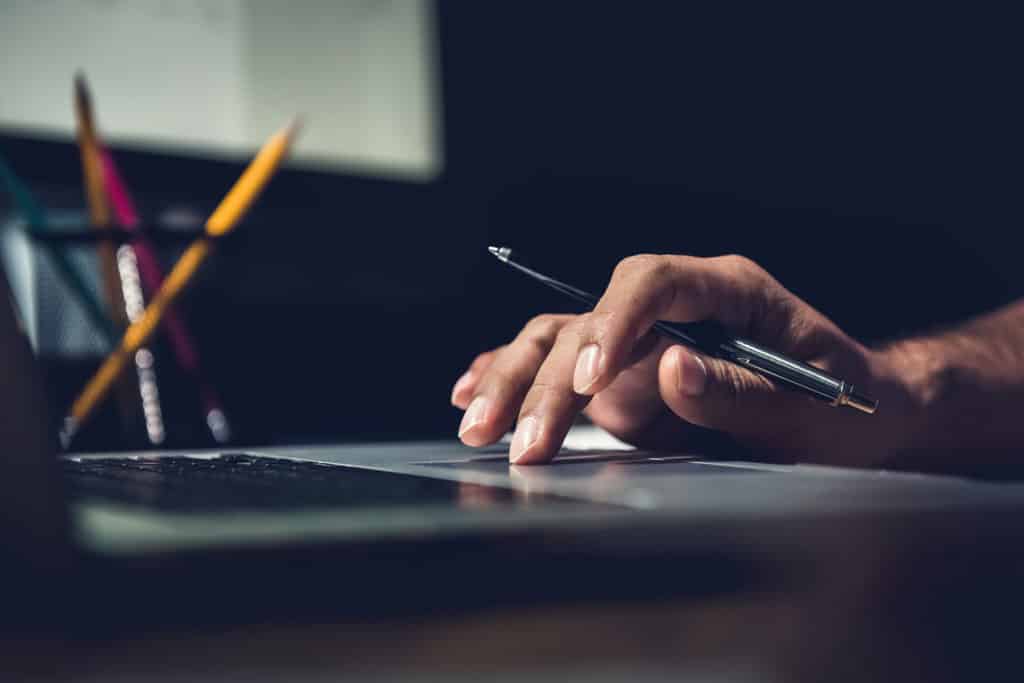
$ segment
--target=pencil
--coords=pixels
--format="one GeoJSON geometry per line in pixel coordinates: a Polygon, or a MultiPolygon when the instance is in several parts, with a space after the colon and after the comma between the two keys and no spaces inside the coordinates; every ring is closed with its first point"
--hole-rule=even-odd
{"type": "MultiPolygon", "coordinates": [[[[74,98],[76,119],[78,124],[78,140],[81,157],[91,224],[95,230],[102,232],[112,229],[110,203],[108,198],[101,153],[101,141],[95,121],[91,95],[84,74],[78,72],[74,79],[74,98]]],[[[116,249],[112,242],[104,240],[99,242],[96,250],[105,297],[111,310],[111,316],[119,332],[124,332],[135,315],[140,315],[144,300],[134,252],[130,245],[122,245],[116,249]]],[[[132,433],[137,428],[140,414],[135,398],[141,399],[141,416],[149,442],[156,446],[164,441],[165,433],[152,352],[147,349],[140,349],[134,360],[138,384],[138,395],[134,396],[130,384],[125,380],[118,383],[118,404],[122,418],[132,433]]]]}
{"type": "MultiPolygon", "coordinates": [[[[87,283],[85,276],[72,261],[60,245],[44,242],[43,247],[61,278],[81,305],[88,319],[107,344],[112,347],[118,341],[110,321],[87,283]]],[[[44,209],[5,161],[0,157],[0,175],[9,193],[24,216],[30,232],[36,234],[42,234],[48,231],[50,226],[44,209]]]]}
{"type": "MultiPolygon", "coordinates": [[[[77,139],[79,148],[91,225],[98,230],[105,230],[110,228],[110,210],[104,187],[102,166],[98,148],[99,144],[93,117],[90,93],[83,74],[77,73],[74,80],[74,106],[78,132],[77,139]]],[[[111,317],[119,328],[124,329],[128,322],[123,300],[114,247],[110,242],[102,241],[97,247],[104,291],[111,317]]]]}
{"type": "MultiPolygon", "coordinates": [[[[84,75],[78,72],[74,78],[73,96],[78,135],[77,140],[80,153],[91,227],[101,233],[111,229],[110,209],[105,190],[101,163],[98,150],[99,140],[93,114],[92,99],[84,75]]],[[[121,333],[128,327],[129,321],[122,289],[126,283],[120,272],[113,243],[102,239],[96,246],[102,288],[116,332],[121,333]]],[[[142,405],[137,407],[135,394],[127,380],[118,382],[117,393],[118,407],[124,426],[133,433],[141,420],[145,422],[147,386],[142,386],[147,383],[144,377],[147,373],[144,363],[136,362],[139,378],[138,397],[142,399],[142,405]]]]}
{"type": "Polygon", "coordinates": [[[119,345],[107,358],[72,405],[71,414],[65,419],[62,440],[66,446],[109,391],[135,351],[144,344],[156,330],[169,306],[178,298],[209,254],[212,247],[212,238],[222,237],[231,231],[269,181],[285,156],[298,130],[299,123],[297,119],[275,134],[267,141],[206,222],[204,235],[196,239],[180,257],[144,311],[139,320],[128,327],[119,345]]]}
{"type": "MultiPolygon", "coordinates": [[[[164,318],[164,325],[172,351],[180,367],[198,385],[204,420],[214,440],[219,443],[226,443],[231,437],[230,425],[217,391],[202,375],[197,347],[177,309],[173,306],[168,308],[164,318]]],[[[151,295],[158,290],[164,278],[164,274],[155,250],[139,228],[139,218],[132,198],[111,153],[103,144],[99,145],[107,191],[116,222],[123,228],[137,234],[137,238],[133,243],[139,274],[146,289],[151,295]]]]}

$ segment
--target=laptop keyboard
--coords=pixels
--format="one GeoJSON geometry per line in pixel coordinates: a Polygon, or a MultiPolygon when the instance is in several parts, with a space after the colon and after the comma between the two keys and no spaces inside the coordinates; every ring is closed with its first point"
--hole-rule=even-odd
{"type": "MultiPolygon", "coordinates": [[[[64,469],[72,498],[140,505],[178,512],[205,512],[238,509],[280,509],[314,507],[366,507],[437,504],[478,507],[494,504],[515,504],[521,502],[516,492],[512,490],[353,467],[226,452],[214,457],[176,456],[113,458],[69,458],[64,460],[64,469]]],[[[570,501],[556,496],[544,496],[545,501],[570,501]]]]}

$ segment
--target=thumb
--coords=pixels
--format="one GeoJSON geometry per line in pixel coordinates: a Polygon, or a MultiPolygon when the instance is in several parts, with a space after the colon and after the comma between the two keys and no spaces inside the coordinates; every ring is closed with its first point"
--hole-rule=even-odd
{"type": "Polygon", "coordinates": [[[810,412],[820,407],[809,397],[779,388],[767,378],[730,362],[697,354],[684,347],[676,345],[667,349],[660,359],[658,371],[659,390],[663,400],[674,413],[689,423],[760,441],[772,441],[791,432],[811,417],[810,412]]]}

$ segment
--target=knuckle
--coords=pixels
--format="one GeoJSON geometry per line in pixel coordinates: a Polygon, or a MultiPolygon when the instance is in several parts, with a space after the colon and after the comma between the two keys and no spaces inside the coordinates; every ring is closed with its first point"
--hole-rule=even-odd
{"type": "Polygon", "coordinates": [[[634,276],[640,282],[643,289],[653,291],[659,291],[665,289],[666,285],[672,280],[675,268],[669,258],[658,256],[651,256],[645,264],[642,270],[638,270],[634,276]]]}
{"type": "Polygon", "coordinates": [[[645,273],[658,267],[665,260],[660,256],[652,254],[636,254],[622,259],[616,266],[613,273],[613,277],[621,278],[628,277],[634,277],[639,273],[645,273]]]}
{"type": "Polygon", "coordinates": [[[504,368],[493,368],[489,368],[485,376],[481,381],[476,391],[476,394],[485,394],[493,396],[503,396],[514,390],[518,386],[522,386],[525,378],[520,376],[510,369],[504,368]]]}
{"type": "Polygon", "coordinates": [[[535,382],[527,389],[522,402],[519,408],[519,413],[520,417],[534,411],[541,403],[541,399],[545,392],[545,387],[535,382]]]}
{"type": "Polygon", "coordinates": [[[621,284],[628,283],[620,292],[632,292],[633,297],[652,298],[656,303],[656,307],[663,308],[670,304],[674,293],[674,284],[677,273],[677,257],[649,254],[640,254],[624,258],[616,268],[613,279],[621,284]]]}
{"type": "Polygon", "coordinates": [[[728,254],[715,259],[721,266],[739,275],[760,277],[764,272],[760,265],[748,257],[738,254],[728,254]]]}
{"type": "Polygon", "coordinates": [[[524,349],[529,349],[543,356],[549,353],[565,323],[564,317],[551,314],[542,314],[530,320],[517,337],[511,347],[517,349],[517,353],[524,349]]]}
{"type": "Polygon", "coordinates": [[[604,343],[608,334],[610,321],[615,317],[615,313],[609,309],[601,312],[592,312],[582,315],[575,321],[563,329],[562,333],[565,337],[560,337],[559,341],[565,344],[582,346],[587,343],[593,342],[604,343]]]}
{"type": "Polygon", "coordinates": [[[588,316],[582,315],[561,327],[556,337],[556,341],[566,341],[579,340],[587,328],[588,324],[588,316]]]}
{"type": "Polygon", "coordinates": [[[646,282],[652,291],[665,295],[669,293],[671,289],[670,283],[673,281],[674,269],[672,263],[666,259],[660,259],[651,266],[647,274],[647,278],[646,282]]]}
{"type": "Polygon", "coordinates": [[[563,317],[552,314],[542,314],[531,319],[524,328],[522,336],[533,341],[546,341],[553,340],[557,335],[564,324],[563,317]]]}
{"type": "Polygon", "coordinates": [[[471,364],[471,369],[478,370],[488,365],[492,362],[503,347],[500,347],[480,354],[475,358],[471,364]]]}
{"type": "Polygon", "coordinates": [[[571,388],[560,382],[554,381],[549,378],[538,376],[528,390],[523,402],[524,409],[531,410],[542,403],[559,403],[572,398],[573,394],[571,388]]]}
{"type": "Polygon", "coordinates": [[[501,368],[492,366],[488,368],[478,383],[476,391],[477,394],[486,393],[493,387],[506,384],[508,380],[507,372],[501,368]]]}

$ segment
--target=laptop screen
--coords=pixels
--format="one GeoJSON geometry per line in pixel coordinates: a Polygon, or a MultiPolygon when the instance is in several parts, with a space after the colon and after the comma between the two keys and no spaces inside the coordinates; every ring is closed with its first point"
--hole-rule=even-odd
{"type": "Polygon", "coordinates": [[[290,160],[291,165],[421,180],[433,179],[441,170],[439,99],[433,5],[427,0],[392,2],[246,2],[239,0],[172,2],[153,0],[130,2],[30,1],[0,3],[0,124],[0,131],[73,140],[74,122],[69,103],[71,74],[80,69],[86,74],[97,98],[103,135],[114,146],[241,160],[252,154],[269,134],[298,112],[305,116],[305,126],[290,160]]]}

